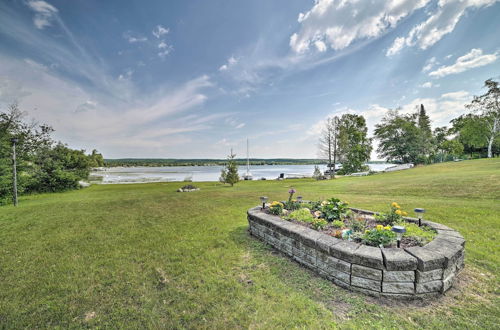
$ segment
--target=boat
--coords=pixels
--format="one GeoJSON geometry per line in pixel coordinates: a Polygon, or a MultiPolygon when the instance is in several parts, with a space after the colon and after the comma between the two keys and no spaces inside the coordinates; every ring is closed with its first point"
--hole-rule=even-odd
{"type": "Polygon", "coordinates": [[[249,142],[247,138],[247,168],[246,173],[241,177],[245,180],[253,180],[253,177],[250,171],[249,162],[249,142]]]}

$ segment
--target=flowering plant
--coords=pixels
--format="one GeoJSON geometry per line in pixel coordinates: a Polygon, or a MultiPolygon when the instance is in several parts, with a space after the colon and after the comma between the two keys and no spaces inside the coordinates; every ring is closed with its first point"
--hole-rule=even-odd
{"type": "Polygon", "coordinates": [[[391,202],[391,207],[389,213],[385,214],[386,213],[382,213],[374,217],[376,218],[376,219],[385,225],[393,225],[397,222],[403,221],[403,217],[408,215],[408,213],[402,210],[400,205],[398,203],[394,202],[392,204],[391,202]]]}
{"type": "Polygon", "coordinates": [[[311,224],[313,228],[317,230],[321,230],[322,229],[328,225],[328,222],[323,219],[319,218],[315,218],[312,222],[311,224]]]}
{"type": "Polygon", "coordinates": [[[322,202],[320,210],[323,214],[324,218],[329,222],[336,220],[340,220],[347,215],[349,211],[348,207],[348,203],[336,198],[332,198],[322,202]]]}
{"type": "Polygon", "coordinates": [[[389,245],[395,241],[396,235],[392,230],[391,226],[376,225],[376,229],[366,230],[364,235],[362,236],[362,240],[365,244],[373,246],[385,246],[389,245]]]}
{"type": "Polygon", "coordinates": [[[279,215],[283,213],[284,206],[283,203],[277,201],[273,201],[270,205],[269,208],[269,212],[274,215],[279,215]]]}
{"type": "Polygon", "coordinates": [[[293,196],[296,192],[296,190],[292,187],[291,187],[288,192],[289,193],[289,197],[288,202],[290,203],[292,202],[292,198],[293,196]]]}

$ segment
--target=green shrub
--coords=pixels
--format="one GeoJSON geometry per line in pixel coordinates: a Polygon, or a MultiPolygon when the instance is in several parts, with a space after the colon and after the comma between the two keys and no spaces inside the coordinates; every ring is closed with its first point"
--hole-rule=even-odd
{"type": "Polygon", "coordinates": [[[426,226],[419,227],[417,224],[401,221],[396,224],[402,226],[406,227],[406,233],[402,236],[407,237],[411,237],[418,241],[420,246],[422,246],[433,240],[437,234],[434,230],[426,226]]]}
{"type": "Polygon", "coordinates": [[[326,220],[319,218],[314,218],[311,224],[314,229],[319,230],[323,229],[324,228],[328,225],[328,222],[326,220]]]}
{"type": "Polygon", "coordinates": [[[378,229],[366,230],[364,236],[363,234],[362,241],[366,244],[371,246],[375,246],[377,247],[381,245],[383,246],[387,246],[394,242],[396,238],[396,234],[392,231],[390,229],[386,229],[382,228],[383,229],[378,229]]]}
{"type": "Polygon", "coordinates": [[[332,222],[332,226],[335,228],[340,228],[344,227],[344,222],[340,220],[336,220],[332,222]]]}
{"type": "Polygon", "coordinates": [[[364,232],[364,231],[366,228],[366,220],[361,218],[351,217],[347,222],[347,226],[353,230],[353,232],[364,232]]]}
{"type": "Polygon", "coordinates": [[[320,210],[323,214],[324,218],[329,222],[336,220],[340,220],[344,217],[349,213],[348,204],[336,198],[332,198],[322,202],[320,210]]]}
{"type": "Polygon", "coordinates": [[[308,208],[302,208],[291,212],[291,213],[285,216],[285,219],[290,220],[294,220],[302,222],[311,223],[313,222],[314,218],[308,208]]]}
{"type": "Polygon", "coordinates": [[[283,211],[284,206],[283,203],[275,201],[274,201],[270,204],[269,208],[269,212],[274,215],[281,215],[283,211]]]}

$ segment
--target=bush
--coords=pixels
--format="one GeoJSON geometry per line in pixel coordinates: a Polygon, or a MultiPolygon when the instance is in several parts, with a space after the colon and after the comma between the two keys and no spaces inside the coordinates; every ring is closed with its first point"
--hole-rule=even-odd
{"type": "Polygon", "coordinates": [[[290,220],[294,220],[302,222],[311,223],[313,222],[314,218],[308,208],[302,208],[289,213],[286,217],[285,215],[285,219],[290,220]]]}
{"type": "Polygon", "coordinates": [[[362,241],[366,244],[372,246],[387,246],[393,243],[396,238],[396,234],[393,232],[389,226],[383,227],[382,225],[378,225],[377,228],[370,230],[366,230],[364,236],[363,234],[362,241]]]}
{"type": "Polygon", "coordinates": [[[319,230],[320,230],[324,228],[328,225],[328,222],[325,220],[320,218],[316,218],[315,220],[314,218],[311,224],[314,229],[319,230]]]}
{"type": "Polygon", "coordinates": [[[269,208],[269,212],[274,215],[281,215],[283,211],[284,206],[283,203],[277,201],[273,201],[270,205],[269,208]]]}
{"type": "Polygon", "coordinates": [[[335,228],[340,228],[344,227],[344,222],[340,220],[336,220],[332,222],[332,226],[335,228]]]}
{"type": "Polygon", "coordinates": [[[352,217],[352,218],[348,220],[347,225],[347,226],[353,230],[353,232],[363,232],[366,228],[366,220],[361,218],[352,217]]]}
{"type": "Polygon", "coordinates": [[[343,202],[339,199],[335,198],[330,199],[322,202],[320,210],[323,214],[324,218],[329,222],[336,220],[340,220],[344,217],[349,213],[348,204],[349,203],[343,202]]]}

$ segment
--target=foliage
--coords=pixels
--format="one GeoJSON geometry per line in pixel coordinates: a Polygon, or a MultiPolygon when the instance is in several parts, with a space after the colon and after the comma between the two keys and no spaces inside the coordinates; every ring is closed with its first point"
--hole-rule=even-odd
{"type": "Polygon", "coordinates": [[[347,226],[353,230],[353,232],[363,232],[365,229],[367,225],[366,222],[366,220],[362,218],[358,218],[354,216],[352,216],[348,219],[347,224],[347,226]]]}
{"type": "Polygon", "coordinates": [[[314,218],[311,213],[311,211],[307,208],[300,208],[300,209],[290,212],[287,216],[286,214],[285,219],[290,220],[295,220],[301,222],[312,223],[314,219],[314,218]]]}
{"type": "Polygon", "coordinates": [[[284,207],[283,203],[277,201],[273,201],[270,205],[269,208],[269,212],[274,215],[281,215],[283,212],[284,207]]]}
{"type": "Polygon", "coordinates": [[[16,158],[18,178],[18,191],[20,195],[30,193],[63,191],[80,187],[78,181],[87,179],[91,167],[103,165],[103,157],[94,149],[91,155],[86,155],[84,150],[72,150],[60,142],[56,143],[51,137],[54,130],[46,124],[28,123],[24,122],[24,113],[20,111],[16,104],[12,104],[5,112],[0,112],[0,204],[8,203],[11,199],[13,183],[12,174],[12,139],[17,137],[16,150],[16,158]]]}
{"type": "Polygon", "coordinates": [[[349,114],[345,114],[340,118],[339,125],[339,159],[342,164],[342,174],[349,174],[368,170],[368,168],[365,164],[370,158],[372,147],[372,140],[366,136],[368,131],[365,119],[362,115],[349,114]]]}
{"type": "Polygon", "coordinates": [[[375,138],[379,140],[379,144],[377,152],[388,161],[393,161],[403,163],[417,163],[421,158],[419,152],[419,137],[420,131],[417,125],[414,114],[401,114],[396,110],[392,110],[383,118],[381,123],[375,125],[375,138]]]}
{"type": "Polygon", "coordinates": [[[289,197],[288,202],[291,203],[292,201],[293,196],[296,192],[296,190],[292,187],[291,187],[288,192],[289,193],[289,197]]]}
{"type": "Polygon", "coordinates": [[[390,226],[386,226],[378,225],[377,228],[370,230],[366,230],[364,235],[362,239],[365,244],[372,246],[387,246],[393,243],[396,238],[396,234],[392,231],[390,226]]]}
{"type": "Polygon", "coordinates": [[[290,200],[292,201],[286,201],[284,205],[284,208],[290,211],[300,209],[298,208],[307,207],[302,204],[304,203],[299,203],[299,202],[295,200],[290,200]]]}
{"type": "Polygon", "coordinates": [[[235,161],[236,154],[233,154],[232,149],[230,154],[227,158],[227,162],[221,171],[220,182],[229,184],[232,186],[239,181],[238,166],[235,161]]]}
{"type": "Polygon", "coordinates": [[[340,120],[338,116],[335,116],[327,118],[319,140],[319,155],[321,159],[327,160],[330,177],[335,178],[335,166],[338,161],[339,142],[340,126],[340,120]]]}
{"type": "Polygon", "coordinates": [[[180,188],[184,190],[185,189],[190,190],[197,189],[197,187],[193,185],[189,184],[183,186],[180,188]]]}
{"type": "Polygon", "coordinates": [[[314,218],[311,223],[312,227],[317,230],[320,230],[325,228],[328,224],[329,223],[325,220],[320,218],[314,218]]]}
{"type": "Polygon", "coordinates": [[[314,171],[312,177],[317,180],[319,180],[323,178],[323,175],[318,165],[315,165],[314,167],[314,171]]]}
{"type": "Polygon", "coordinates": [[[321,208],[319,209],[322,213],[324,218],[329,222],[336,220],[340,220],[344,217],[349,213],[348,203],[344,202],[337,198],[331,198],[322,202],[321,203],[321,208]]]}
{"type": "Polygon", "coordinates": [[[395,223],[403,220],[403,217],[408,215],[407,212],[402,210],[398,203],[394,202],[391,205],[389,213],[379,213],[381,214],[375,216],[376,220],[380,222],[385,225],[394,225],[395,223]]]}
{"type": "Polygon", "coordinates": [[[422,226],[420,227],[416,224],[403,221],[400,221],[395,224],[406,227],[406,231],[403,236],[405,237],[409,237],[413,238],[418,241],[420,246],[422,246],[433,240],[437,234],[435,230],[426,226],[422,226]]]}
{"type": "Polygon", "coordinates": [[[344,222],[340,220],[335,220],[331,223],[332,227],[337,228],[341,228],[345,226],[344,222]]]}
{"type": "Polygon", "coordinates": [[[499,82],[490,79],[486,80],[484,85],[488,90],[486,93],[480,96],[474,96],[474,100],[465,106],[475,112],[479,118],[481,118],[485,125],[487,132],[487,158],[492,158],[493,154],[492,150],[494,142],[500,135],[500,89],[499,82]]]}

